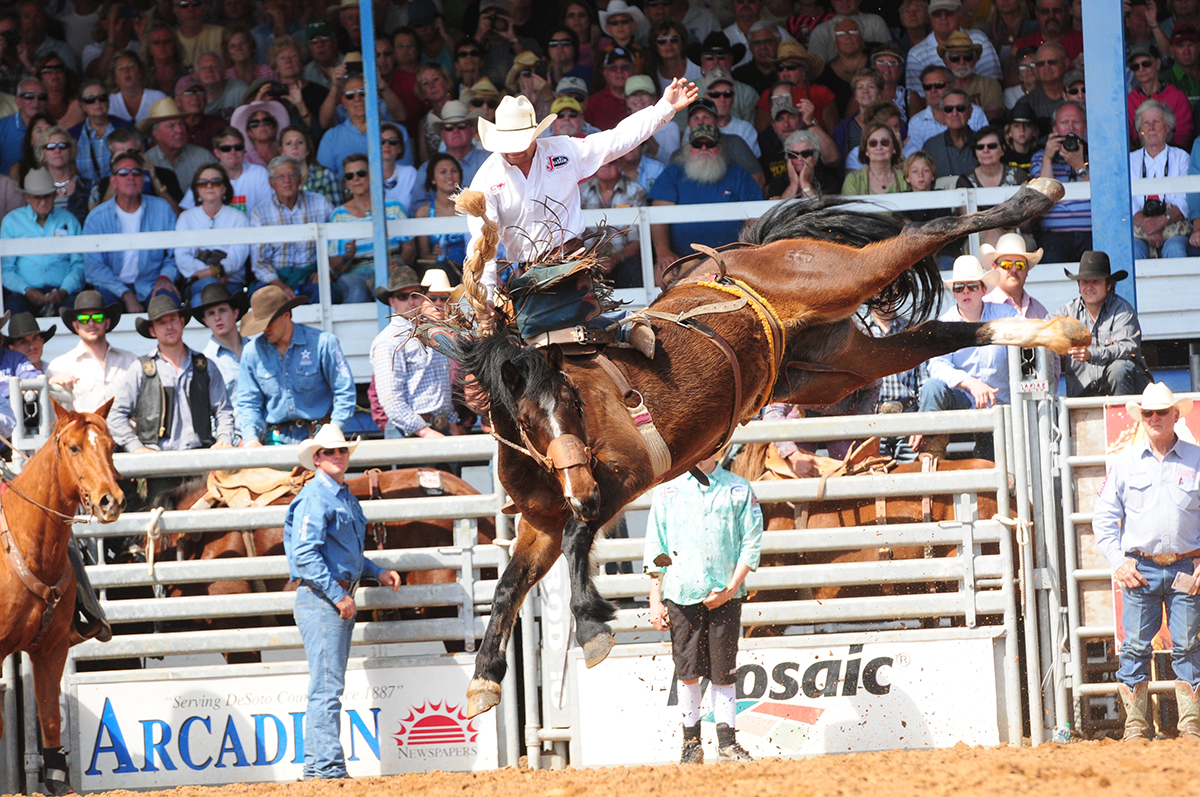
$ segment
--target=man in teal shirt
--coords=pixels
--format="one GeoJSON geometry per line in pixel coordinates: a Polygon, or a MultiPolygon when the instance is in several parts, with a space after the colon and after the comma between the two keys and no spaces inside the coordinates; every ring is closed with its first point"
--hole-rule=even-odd
{"type": "Polygon", "coordinates": [[[655,488],[647,528],[644,561],[651,577],[650,600],[651,622],[658,631],[670,628],[684,736],[681,763],[703,763],[700,729],[701,678],[710,678],[720,761],[749,761],[751,756],[736,742],[736,656],[741,630],[741,607],[747,593],[743,580],[759,563],[763,523],[761,510],[748,482],[720,467],[712,457],[696,466],[709,478],[707,488],[689,474],[655,488]]]}

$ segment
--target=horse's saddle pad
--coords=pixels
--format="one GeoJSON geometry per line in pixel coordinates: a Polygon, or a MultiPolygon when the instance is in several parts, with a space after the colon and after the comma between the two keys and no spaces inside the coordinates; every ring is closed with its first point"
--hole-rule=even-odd
{"type": "Polygon", "coordinates": [[[297,465],[291,472],[287,473],[269,468],[255,468],[235,470],[220,470],[210,472],[208,478],[208,491],[190,508],[201,509],[221,505],[233,508],[268,505],[280,496],[297,493],[312,476],[313,472],[297,465]]]}
{"type": "Polygon", "coordinates": [[[600,315],[602,310],[590,264],[575,261],[561,264],[531,266],[524,274],[508,282],[506,289],[512,303],[513,315],[521,338],[528,339],[546,332],[580,325],[600,315]]]}

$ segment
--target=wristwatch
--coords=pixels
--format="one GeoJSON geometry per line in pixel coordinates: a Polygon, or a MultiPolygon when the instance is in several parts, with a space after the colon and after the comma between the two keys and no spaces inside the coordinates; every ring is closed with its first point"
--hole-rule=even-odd
{"type": "Polygon", "coordinates": [[[1086,165],[1080,169],[1076,171],[1077,177],[1088,177],[1090,173],[1089,169],[1086,165]]]}

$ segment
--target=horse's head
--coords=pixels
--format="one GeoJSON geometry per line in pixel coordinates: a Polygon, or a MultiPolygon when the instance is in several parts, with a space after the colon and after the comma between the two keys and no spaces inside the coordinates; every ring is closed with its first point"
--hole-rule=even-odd
{"type": "Polygon", "coordinates": [[[60,484],[65,495],[75,494],[82,505],[103,523],[114,522],[125,506],[125,496],[118,483],[119,475],[114,466],[112,456],[115,444],[108,431],[105,419],[114,400],[111,399],[94,413],[78,413],[65,410],[55,401],[54,406],[57,419],[51,440],[59,466],[60,484]]]}

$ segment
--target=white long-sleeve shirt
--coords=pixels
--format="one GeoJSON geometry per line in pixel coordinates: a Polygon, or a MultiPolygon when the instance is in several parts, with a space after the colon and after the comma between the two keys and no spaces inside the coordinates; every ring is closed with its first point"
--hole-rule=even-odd
{"type": "MultiPolygon", "coordinates": [[[[185,210],[178,218],[176,224],[176,231],[188,231],[218,229],[235,229],[249,227],[249,220],[246,214],[228,205],[222,205],[215,218],[209,217],[202,207],[185,210]]],[[[221,264],[231,273],[240,273],[250,255],[250,245],[223,245],[215,239],[213,248],[224,250],[226,255],[221,264]]],[[[183,247],[175,249],[176,264],[182,276],[189,278],[199,271],[208,268],[207,264],[197,259],[196,254],[203,247],[183,247]]]]}
{"type": "MultiPolygon", "coordinates": [[[[557,136],[537,139],[533,163],[527,177],[516,167],[509,164],[499,152],[491,154],[472,180],[471,189],[485,194],[487,218],[497,222],[507,258],[513,262],[526,262],[543,252],[583,234],[585,228],[578,184],[596,173],[600,166],[624,155],[650,136],[674,116],[674,108],[665,98],[655,104],[629,116],[612,129],[580,138],[557,136]]],[[[468,253],[482,233],[483,220],[472,216],[467,218],[471,236],[468,253]]],[[[492,260],[486,264],[483,282],[489,291],[497,286],[496,262],[492,260]]]]}

